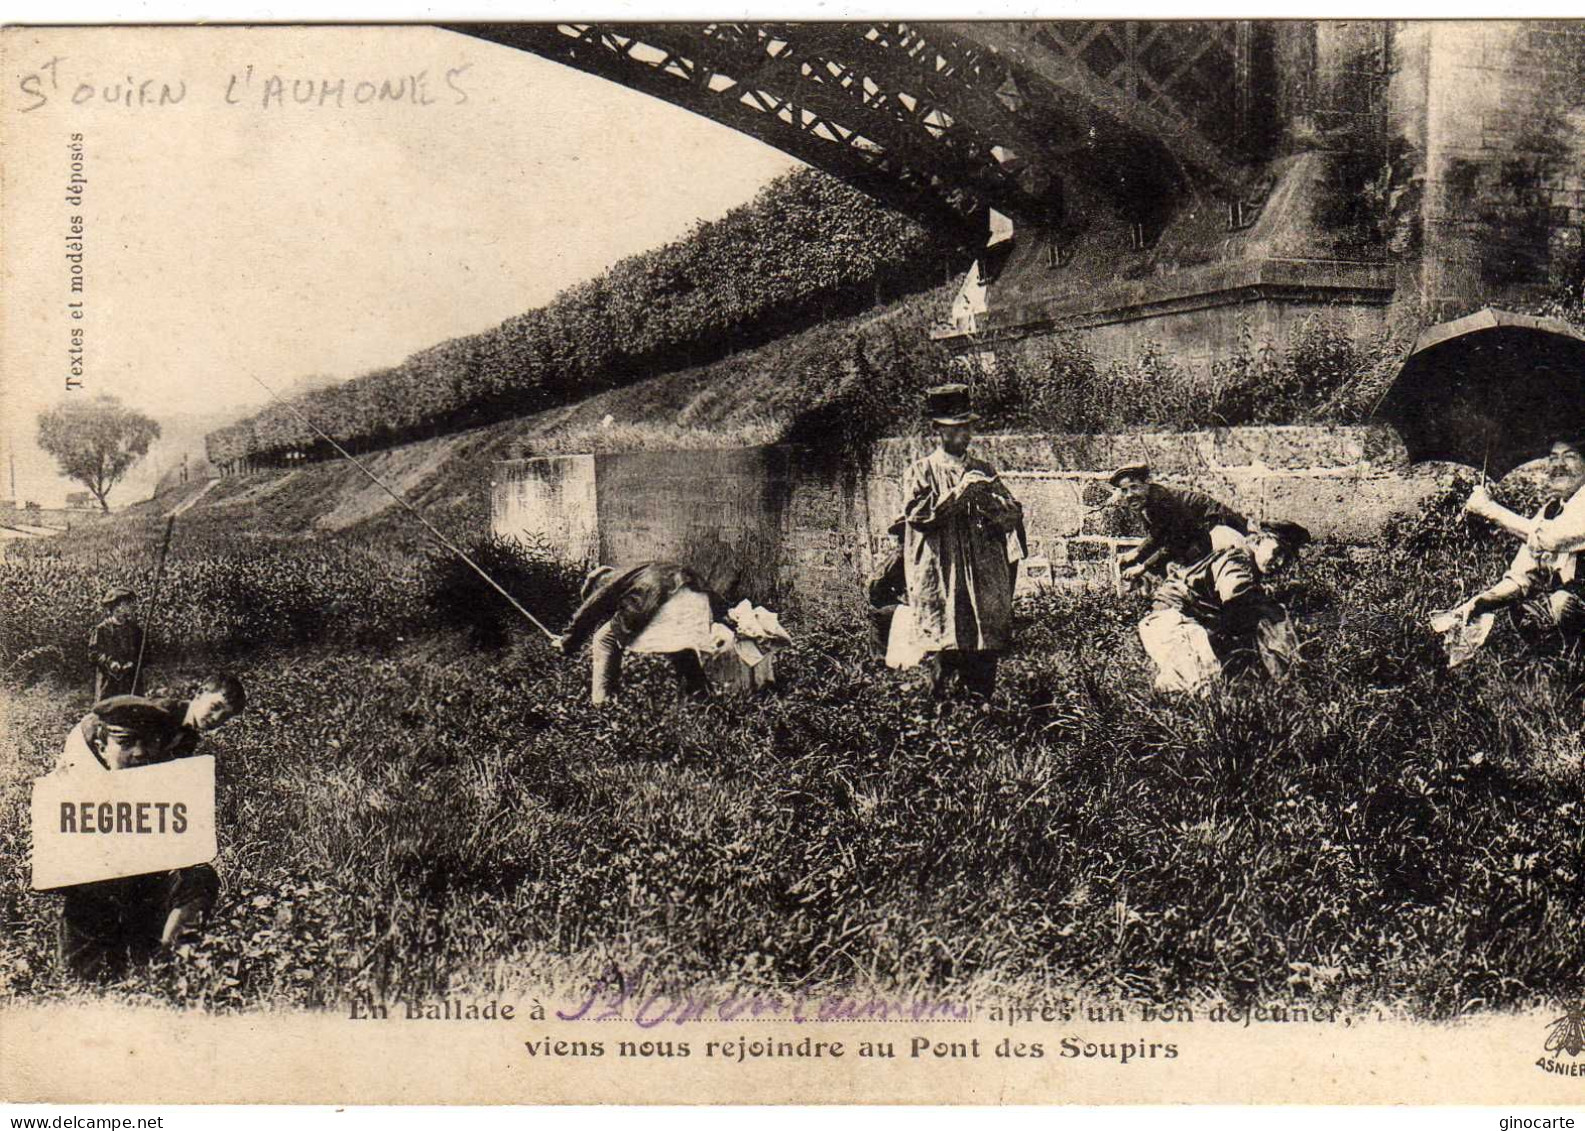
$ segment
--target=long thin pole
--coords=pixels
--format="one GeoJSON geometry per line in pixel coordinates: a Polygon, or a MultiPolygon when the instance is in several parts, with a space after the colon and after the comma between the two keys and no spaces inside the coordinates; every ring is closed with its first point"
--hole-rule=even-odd
{"type": "Polygon", "coordinates": [[[550,640],[555,641],[559,636],[537,619],[462,550],[448,539],[411,504],[348,452],[333,438],[316,425],[313,421],[254,374],[249,373],[250,378],[262,387],[277,402],[327,443],[422,524],[439,543],[465,563],[510,604],[518,612],[550,640]]]}
{"type": "Polygon", "coordinates": [[[149,633],[152,628],[152,618],[157,606],[165,566],[172,537],[175,515],[168,516],[159,556],[152,590],[143,613],[138,653],[130,686],[132,694],[136,694],[149,633]]]}

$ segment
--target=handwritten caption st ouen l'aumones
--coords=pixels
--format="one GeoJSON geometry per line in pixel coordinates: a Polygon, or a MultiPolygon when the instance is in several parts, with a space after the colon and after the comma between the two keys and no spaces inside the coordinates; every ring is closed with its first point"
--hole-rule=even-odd
{"type": "MultiPolygon", "coordinates": [[[[470,100],[468,81],[471,65],[457,60],[448,66],[373,74],[299,74],[246,63],[238,70],[199,75],[174,72],[160,75],[105,73],[102,68],[79,65],[67,56],[50,55],[19,76],[16,112],[26,115],[53,107],[69,114],[108,109],[129,114],[179,112],[185,107],[207,104],[273,114],[355,112],[373,107],[422,109],[465,106],[470,100]]],[[[83,130],[68,132],[63,183],[67,212],[62,216],[65,265],[64,388],[70,393],[88,388],[90,272],[88,263],[90,218],[89,142],[83,130]]]]}
{"type": "Polygon", "coordinates": [[[469,101],[468,74],[472,65],[456,61],[450,66],[374,74],[304,74],[279,71],[249,63],[238,70],[208,74],[133,75],[75,68],[67,56],[51,56],[19,76],[19,113],[28,114],[50,107],[87,109],[108,107],[126,111],[175,112],[182,108],[205,103],[272,112],[310,111],[329,112],[384,106],[425,108],[466,105],[469,101]]]}

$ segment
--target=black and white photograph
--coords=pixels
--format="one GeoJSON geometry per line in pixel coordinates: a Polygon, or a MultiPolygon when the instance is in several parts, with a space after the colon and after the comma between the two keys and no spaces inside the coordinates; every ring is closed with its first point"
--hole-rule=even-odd
{"type": "Polygon", "coordinates": [[[0,1096],[19,1102],[411,1103],[1544,1103],[1578,1097],[1585,1048],[1585,20],[1062,19],[892,20],[4,28],[0,45],[0,1096]]]}

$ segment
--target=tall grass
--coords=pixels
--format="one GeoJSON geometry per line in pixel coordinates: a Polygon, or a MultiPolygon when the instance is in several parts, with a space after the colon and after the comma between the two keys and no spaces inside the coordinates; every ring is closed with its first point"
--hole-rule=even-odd
{"type": "MultiPolygon", "coordinates": [[[[1317,546],[1281,591],[1305,637],[1303,670],[1281,687],[1249,679],[1202,703],[1156,700],[1134,630],[1142,599],[1049,594],[1021,605],[1019,633],[991,710],[934,706],[865,653],[859,625],[799,623],[779,691],[753,699],[677,705],[665,664],[634,657],[629,692],[605,712],[586,705],[586,669],[513,630],[492,651],[468,642],[466,620],[430,605],[422,636],[374,650],[332,640],[272,642],[238,656],[252,706],[211,740],[221,765],[223,907],[181,955],[133,975],[118,996],[231,1008],[491,989],[644,961],[654,976],[767,988],[865,986],[950,992],[990,983],[1119,997],[1391,1003],[1434,1018],[1575,990],[1585,967],[1576,927],[1585,908],[1580,666],[1570,655],[1532,656],[1504,629],[1468,667],[1447,673],[1423,617],[1499,573],[1507,550],[1458,518],[1451,494],[1393,533],[1393,546],[1372,558],[1317,546]]],[[[25,805],[28,778],[45,770],[86,695],[50,673],[10,682],[0,778],[0,993],[38,998],[71,993],[48,960],[54,897],[27,891],[25,805]]]]}

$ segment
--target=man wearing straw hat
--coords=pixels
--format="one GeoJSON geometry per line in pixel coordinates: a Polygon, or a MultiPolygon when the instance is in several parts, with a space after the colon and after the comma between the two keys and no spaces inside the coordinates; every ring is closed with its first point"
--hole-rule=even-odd
{"type": "Polygon", "coordinates": [[[936,450],[908,467],[903,483],[903,563],[916,647],[922,653],[932,695],[942,696],[955,677],[971,694],[988,697],[993,692],[999,655],[1010,643],[1016,562],[1024,556],[1021,507],[990,464],[968,453],[975,420],[967,385],[949,383],[927,392],[926,412],[938,435],[936,450]]]}
{"type": "Polygon", "coordinates": [[[725,618],[726,602],[703,584],[692,569],[670,562],[648,562],[623,570],[602,564],[587,575],[580,594],[581,601],[564,633],[553,640],[553,648],[565,655],[575,655],[587,641],[591,654],[591,704],[602,706],[621,689],[623,652],[648,631],[675,637],[676,648],[666,649],[684,697],[700,697],[708,692],[707,676],[694,647],[703,642],[711,624],[725,618]]]}
{"type": "Polygon", "coordinates": [[[136,622],[137,593],[125,586],[114,586],[107,591],[101,602],[108,615],[92,630],[89,643],[90,658],[95,670],[94,702],[117,695],[133,694],[137,666],[143,643],[143,630],[136,622]]]}

